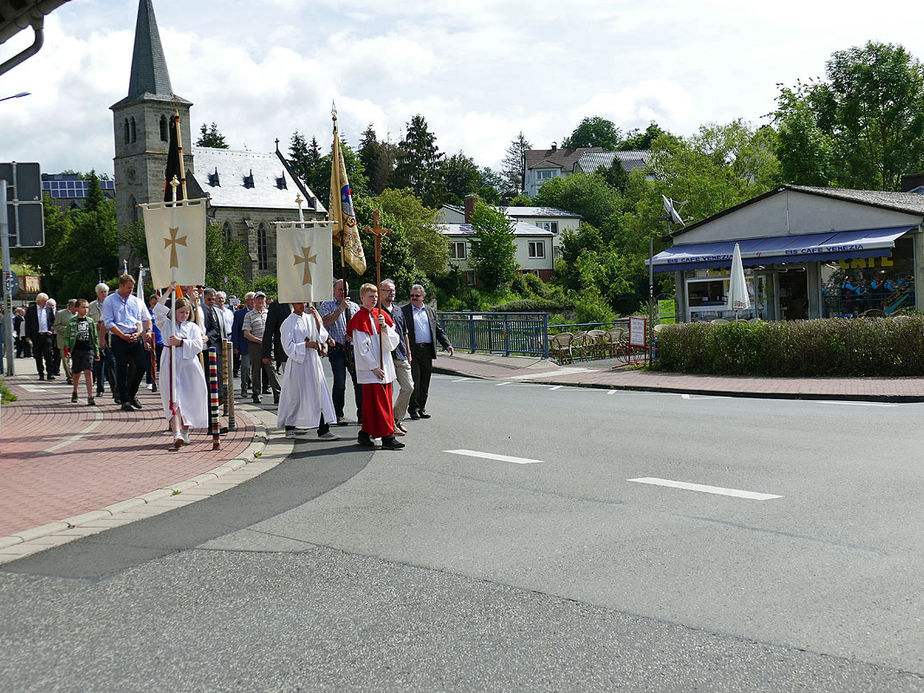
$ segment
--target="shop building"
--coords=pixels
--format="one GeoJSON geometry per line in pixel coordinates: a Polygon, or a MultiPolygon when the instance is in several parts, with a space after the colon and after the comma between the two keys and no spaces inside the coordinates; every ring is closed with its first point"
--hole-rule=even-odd
{"type": "Polygon", "coordinates": [[[770,320],[889,315],[904,309],[924,309],[924,196],[913,192],[886,192],[785,185],[672,233],[671,246],[653,257],[654,272],[671,272],[675,280],[678,321],[704,321],[735,316],[725,310],[731,261],[735,243],[739,243],[753,307],[738,317],[770,320]]]}

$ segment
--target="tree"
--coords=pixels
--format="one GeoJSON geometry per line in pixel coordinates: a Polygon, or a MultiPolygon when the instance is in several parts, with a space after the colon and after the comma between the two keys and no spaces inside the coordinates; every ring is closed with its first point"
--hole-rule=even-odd
{"type": "Polygon", "coordinates": [[[373,207],[381,210],[393,231],[399,231],[406,237],[411,256],[417,268],[431,278],[435,277],[446,272],[449,252],[447,239],[439,231],[436,210],[425,206],[409,189],[399,190],[389,189],[371,200],[373,207]]]}
{"type": "Polygon", "coordinates": [[[479,201],[476,205],[471,221],[473,232],[470,242],[469,262],[478,277],[489,290],[497,290],[512,280],[518,268],[515,256],[514,222],[503,213],[494,208],[479,201]]]}
{"type": "Polygon", "coordinates": [[[495,205],[499,205],[502,200],[503,191],[506,186],[504,177],[499,173],[495,172],[489,167],[485,167],[481,169],[481,178],[478,190],[478,197],[488,204],[495,205]]]}
{"type": "Polygon", "coordinates": [[[617,155],[614,159],[610,167],[596,171],[609,186],[617,190],[621,193],[624,193],[628,185],[629,179],[628,173],[625,169],[621,161],[617,155]]]}
{"type": "Polygon", "coordinates": [[[215,148],[228,149],[229,147],[224,136],[219,131],[216,123],[212,122],[208,128],[203,122],[200,129],[200,136],[194,146],[215,148]]]}
{"type": "MultiPolygon", "coordinates": [[[[340,144],[352,195],[355,203],[357,198],[367,196],[369,192],[369,184],[362,161],[349,144],[341,139],[340,144]]],[[[322,202],[326,204],[330,197],[330,180],[332,164],[332,154],[329,153],[319,159],[315,169],[313,190],[322,202]]],[[[316,145],[314,138],[311,142],[316,145]]]]}
{"type": "Polygon", "coordinates": [[[373,195],[380,195],[387,186],[395,166],[396,148],[394,144],[378,140],[372,124],[369,124],[361,137],[357,154],[362,163],[369,180],[369,192],[373,195]]]}
{"type": "Polygon", "coordinates": [[[224,289],[242,296],[245,287],[243,267],[249,260],[247,252],[243,245],[236,239],[228,240],[220,226],[213,224],[209,224],[206,229],[206,275],[205,280],[207,285],[224,289]]]}
{"type": "Polygon", "coordinates": [[[615,151],[619,146],[622,140],[620,131],[612,121],[598,116],[585,117],[572,133],[562,141],[562,149],[575,149],[581,147],[601,147],[606,151],[615,151]]]}
{"type": "Polygon", "coordinates": [[[839,186],[866,189],[899,190],[903,173],[924,170],[924,67],[901,46],[870,41],[863,46],[834,52],[826,64],[826,80],[789,89],[782,88],[775,113],[777,124],[789,129],[780,146],[805,146],[806,150],[781,152],[781,158],[787,162],[787,171],[821,179],[827,171],[834,171],[834,183],[839,186]],[[807,171],[801,171],[791,163],[803,155],[811,163],[807,171]],[[823,159],[829,142],[831,155],[829,164],[823,159]]]}
{"type": "Polygon", "coordinates": [[[660,128],[655,121],[651,121],[649,125],[644,132],[640,132],[637,128],[629,131],[626,135],[625,139],[619,144],[618,149],[622,151],[641,150],[646,150],[650,149],[654,140],[661,135],[670,134],[660,128]]]}
{"type": "Polygon", "coordinates": [[[478,193],[482,183],[482,172],[472,159],[460,152],[449,157],[441,162],[440,173],[445,183],[447,195],[443,201],[458,204],[462,202],[465,196],[478,193]]]}
{"type": "Polygon", "coordinates": [[[407,134],[398,146],[396,165],[390,186],[398,188],[409,187],[429,206],[436,206],[440,204],[445,194],[445,187],[439,173],[441,160],[444,156],[437,147],[435,135],[429,131],[426,121],[422,115],[416,114],[407,125],[407,134]]]}
{"type": "Polygon", "coordinates": [[[525,137],[522,130],[511,142],[506,151],[502,164],[501,174],[506,185],[501,191],[504,197],[509,198],[516,196],[524,191],[525,167],[525,158],[526,152],[532,149],[532,145],[525,137]]]}
{"type": "Polygon", "coordinates": [[[536,197],[536,204],[543,206],[555,207],[579,214],[587,221],[598,228],[602,228],[609,217],[622,209],[622,198],[618,191],[608,185],[601,175],[573,174],[564,178],[554,178],[542,185],[536,197]]]}
{"type": "Polygon", "coordinates": [[[835,177],[833,146],[830,136],[823,132],[805,94],[804,85],[798,84],[794,89],[782,88],[777,98],[778,109],[775,121],[777,126],[777,144],[776,151],[781,167],[781,179],[787,183],[822,187],[831,185],[835,177]]]}

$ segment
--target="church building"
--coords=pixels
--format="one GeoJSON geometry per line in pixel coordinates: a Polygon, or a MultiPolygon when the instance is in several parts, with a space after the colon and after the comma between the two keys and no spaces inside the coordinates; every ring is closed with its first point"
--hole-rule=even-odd
{"type": "MultiPolygon", "coordinates": [[[[190,114],[192,102],[173,93],[151,0],[139,0],[128,95],[110,107],[113,113],[115,142],[114,173],[116,184],[117,225],[125,229],[142,218],[138,204],[163,200],[165,173],[169,144],[169,124],[171,115],[178,113],[181,120],[181,137],[189,198],[209,197],[207,222],[221,227],[226,239],[239,241],[249,253],[249,261],[243,272],[247,281],[276,272],[276,241],[274,221],[295,221],[299,219],[298,197],[302,199],[305,220],[326,220],[326,210],[310,189],[295,174],[291,165],[280,152],[277,139],[275,152],[257,152],[192,146],[190,114]]],[[[127,247],[119,254],[133,265],[127,247]]]]}

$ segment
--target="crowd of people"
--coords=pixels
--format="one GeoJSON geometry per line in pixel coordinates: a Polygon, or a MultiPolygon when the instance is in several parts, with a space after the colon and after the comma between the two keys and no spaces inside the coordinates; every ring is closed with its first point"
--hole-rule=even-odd
{"type": "MultiPolygon", "coordinates": [[[[79,383],[85,381],[87,405],[96,406],[107,384],[114,402],[126,414],[144,408],[137,395],[143,381],[159,393],[176,449],[190,443],[190,431],[208,428],[208,391],[202,354],[215,346],[221,374],[225,352],[223,344],[230,340],[235,360],[227,366],[240,381],[240,396],[260,406],[263,396],[272,394],[279,426],[290,439],[315,434],[326,441],[339,438],[330,427],[350,425],[345,413],[347,378],[352,382],[359,446],[374,447],[378,438],[383,449],[398,450],[405,446],[397,438],[408,433],[403,421],[431,418],[426,408],[432,367],[439,344],[452,355],[453,349],[432,308],[425,304],[426,292],[420,284],[410,288],[410,303],[401,307],[395,303],[396,285],[391,279],[360,286],[358,304],[350,299],[347,281],[335,281],[332,300],[315,304],[273,302],[263,291],[248,292],[241,301],[209,287],[172,286],[144,301],[135,294],[135,278],[125,273],[112,294],[105,282],[95,286],[96,300],[70,299],[62,309],[44,292],[30,306],[14,310],[15,358],[34,358],[40,381],[63,377],[72,387],[70,402],[80,402],[79,383]],[[328,358],[333,382],[328,384],[322,363],[328,358]]],[[[237,396],[220,379],[219,398],[237,396]]]]}

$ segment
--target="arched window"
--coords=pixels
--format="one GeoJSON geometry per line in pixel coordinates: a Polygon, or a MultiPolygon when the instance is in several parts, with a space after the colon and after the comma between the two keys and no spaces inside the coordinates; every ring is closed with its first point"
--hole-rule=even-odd
{"type": "Polygon", "coordinates": [[[128,119],[126,118],[124,121],[124,140],[125,144],[130,143],[130,128],[128,119]]]}
{"type": "Polygon", "coordinates": [[[226,221],[223,225],[223,231],[226,244],[230,244],[233,239],[232,232],[232,228],[230,223],[226,221]]]}
{"type": "Polygon", "coordinates": [[[161,141],[167,142],[169,141],[168,126],[168,122],[166,116],[162,115],[160,119],[160,137],[161,141]]]}
{"type": "Polygon", "coordinates": [[[135,118],[132,116],[130,121],[131,127],[131,142],[135,142],[137,138],[136,123],[135,118]]]}
{"type": "Polygon", "coordinates": [[[265,225],[261,223],[257,232],[257,245],[258,267],[259,270],[268,270],[267,244],[267,235],[265,225]]]}
{"type": "Polygon", "coordinates": [[[134,196],[129,196],[129,218],[132,224],[133,223],[137,222],[139,217],[137,201],[134,196]]]}

